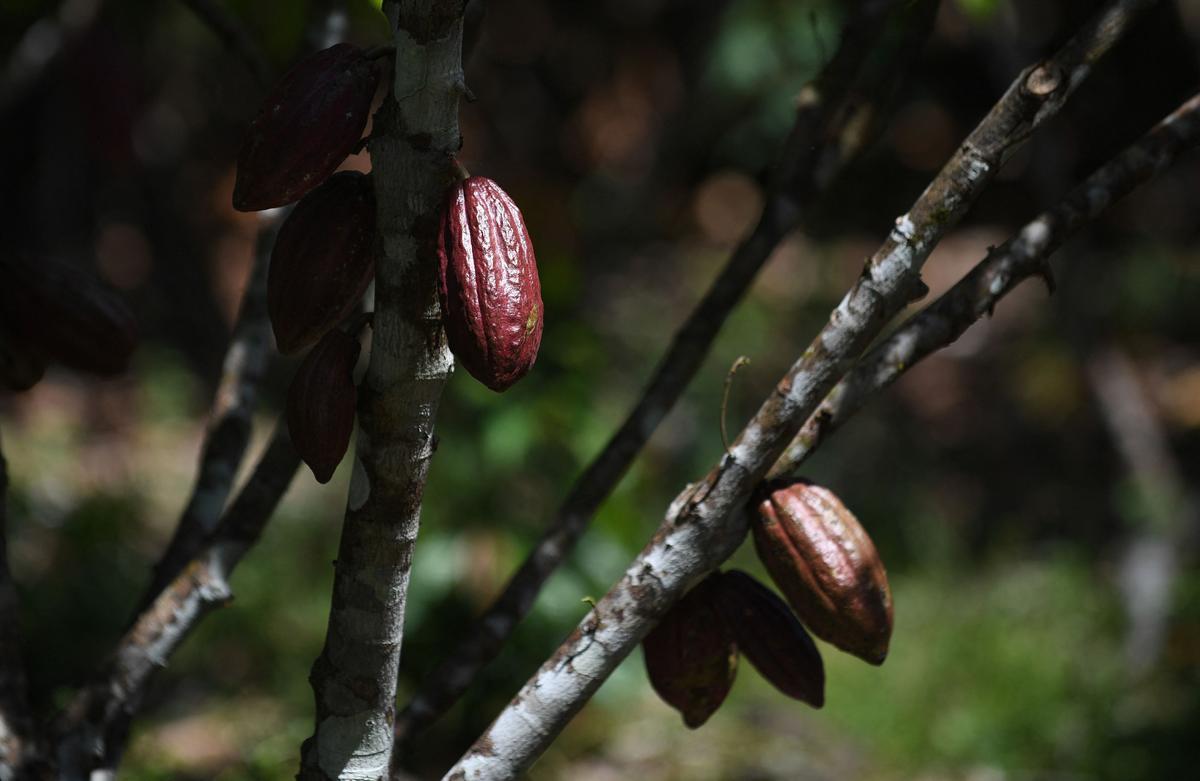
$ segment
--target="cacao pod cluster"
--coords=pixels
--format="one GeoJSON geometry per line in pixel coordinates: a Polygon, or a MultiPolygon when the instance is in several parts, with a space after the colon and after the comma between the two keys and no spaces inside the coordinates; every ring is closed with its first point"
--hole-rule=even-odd
{"type": "MultiPolygon", "coordinates": [[[[355,391],[351,373],[358,356],[358,343],[336,327],[356,309],[375,274],[376,204],[371,176],[335,170],[360,142],[379,77],[363,49],[340,43],[300,62],[276,86],[251,124],[239,157],[233,199],[235,208],[250,212],[299,202],[281,227],[272,253],[268,277],[268,313],[280,352],[291,355],[316,344],[298,371],[289,392],[287,419],[293,443],[320,482],[327,481],[346,451],[354,423],[355,391]]],[[[437,249],[439,299],[449,347],[470,373],[494,391],[503,391],[527,373],[534,362],[542,335],[542,302],[535,258],[523,217],[511,198],[493,180],[471,176],[452,185],[441,210],[437,249]]]]}
{"type": "Polygon", "coordinates": [[[269,209],[300,201],[282,225],[272,252],[268,282],[268,312],[280,351],[289,355],[312,345],[355,309],[373,278],[376,210],[370,176],[354,172],[334,173],[359,142],[368,119],[379,76],[374,65],[362,49],[342,42],[313,55],[293,67],[270,93],[249,128],[238,159],[233,201],[236,209],[247,211],[269,209]]]}
{"type": "Polygon", "coordinates": [[[749,575],[737,570],[711,575],[674,605],[642,642],[647,671],[656,694],[682,714],[687,727],[698,728],[717,710],[732,686],[739,655],[743,655],[780,692],[820,709],[823,704],[825,679],[822,658],[809,632],[843,650],[878,666],[886,659],[893,621],[892,601],[886,573],[872,541],[855,517],[830,490],[802,480],[793,484],[769,486],[750,523],[757,554],[787,602],[749,575]]]}
{"type": "Polygon", "coordinates": [[[374,275],[376,235],[376,203],[370,176],[351,171],[334,173],[361,140],[380,74],[361,48],[342,43],[323,50],[295,65],[271,92],[249,128],[238,159],[233,204],[242,211],[269,209],[299,201],[281,226],[273,248],[268,271],[268,312],[278,347],[286,355],[311,347],[289,387],[286,416],[293,444],[318,481],[327,483],[347,450],[354,426],[356,398],[353,370],[361,349],[357,339],[336,327],[356,310],[374,275]]]}
{"type": "Polygon", "coordinates": [[[784,694],[819,709],[824,703],[824,667],[818,648],[787,605],[769,589],[744,572],[733,570],[711,575],[668,610],[661,621],[643,640],[643,650],[649,681],[660,698],[680,712],[687,727],[697,729],[719,708],[732,686],[740,656],[745,656],[764,678],[784,694]]]}
{"type": "Polygon", "coordinates": [[[14,391],[26,390],[40,380],[48,363],[57,362],[76,370],[107,377],[126,372],[138,339],[135,317],[118,294],[88,272],[72,264],[49,258],[35,260],[15,259],[0,261],[0,384],[14,391]]]}

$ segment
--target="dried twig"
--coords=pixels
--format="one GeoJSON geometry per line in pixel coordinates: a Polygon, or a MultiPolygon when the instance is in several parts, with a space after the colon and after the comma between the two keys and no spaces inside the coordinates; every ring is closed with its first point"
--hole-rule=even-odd
{"type": "Polygon", "coordinates": [[[1134,18],[1153,3],[1117,0],[1091,21],[1053,58],[1024,71],[895,228],[815,340],[791,368],[735,442],[731,454],[722,459],[699,484],[690,485],[675,499],[658,531],[621,578],[447,775],[451,779],[508,779],[517,777],[545,748],[684,590],[728,558],[745,536],[745,518],[740,511],[752,491],[823,398],[892,315],[908,302],[919,284],[919,270],[937,242],[960,219],[1006,159],[1037,125],[1055,113],[1097,60],[1115,43],[1134,18]]]}
{"type": "Polygon", "coordinates": [[[546,580],[572,551],[597,510],[693,378],[723,324],[780,241],[801,221],[815,194],[822,191],[869,140],[875,116],[926,36],[937,2],[923,0],[889,17],[889,12],[902,2],[870,3],[871,12],[855,18],[844,34],[841,46],[818,78],[801,92],[795,123],[778,161],[764,211],[754,231],[737,248],[674,339],[634,408],[600,453],[579,476],[543,534],[496,601],[480,617],[431,674],[424,677],[421,688],[396,719],[396,736],[400,745],[438,717],[458,699],[483,666],[493,658],[530,609],[546,580]],[[888,27],[896,34],[881,38],[888,27]]]}

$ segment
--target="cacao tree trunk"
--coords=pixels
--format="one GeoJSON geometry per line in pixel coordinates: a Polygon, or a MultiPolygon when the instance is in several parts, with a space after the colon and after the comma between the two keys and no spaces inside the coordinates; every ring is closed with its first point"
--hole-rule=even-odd
{"type": "Polygon", "coordinates": [[[435,282],[437,217],[442,198],[455,173],[452,155],[459,149],[458,98],[463,90],[461,0],[401,0],[383,4],[395,33],[396,54],[394,87],[376,117],[370,145],[381,239],[370,364],[360,390],[358,446],[338,556],[326,643],[310,674],[316,700],[316,730],[302,748],[301,779],[386,779],[391,753],[395,693],[408,582],[424,484],[435,446],[434,423],[440,395],[453,365],[441,326],[435,282]]]}

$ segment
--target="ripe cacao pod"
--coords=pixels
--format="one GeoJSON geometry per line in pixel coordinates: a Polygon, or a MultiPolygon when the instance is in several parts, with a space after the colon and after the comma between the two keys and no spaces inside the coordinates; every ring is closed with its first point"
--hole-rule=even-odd
{"type": "Polygon", "coordinates": [[[279,349],[285,354],[294,353],[313,343],[356,308],[373,276],[376,211],[373,189],[369,176],[355,172],[341,172],[302,199],[281,227],[273,249],[268,274],[268,311],[279,349]]]}
{"type": "Polygon", "coordinates": [[[439,265],[439,292],[444,327],[451,350],[472,376],[496,392],[505,390],[530,371],[537,355],[543,329],[543,311],[539,279],[533,248],[520,210],[500,187],[488,178],[475,176],[459,182],[450,189],[441,217],[438,251],[439,265]]]}
{"type": "Polygon", "coordinates": [[[736,569],[721,574],[715,584],[716,603],[720,613],[733,635],[738,649],[773,686],[786,695],[817,708],[823,707],[825,677],[822,659],[816,645],[784,601],[748,574],[736,569]]]}
{"type": "Polygon", "coordinates": [[[126,370],[137,343],[136,319],[118,295],[85,270],[60,261],[41,258],[35,262],[22,259],[8,261],[0,265],[0,316],[15,345],[24,352],[57,361],[71,368],[104,376],[120,374],[126,370]]]}
{"type": "Polygon", "coordinates": [[[374,66],[361,49],[342,42],[317,53],[295,65],[272,91],[250,125],[239,155],[233,199],[234,208],[243,211],[263,210],[292,203],[325,181],[352,151],[360,139],[368,118],[378,79],[374,66]]]}
{"type": "Polygon", "coordinates": [[[648,677],[652,686],[661,699],[681,713],[686,726],[696,730],[721,706],[733,683],[736,675],[737,651],[732,636],[716,612],[710,581],[705,581],[684,596],[665,614],[659,623],[644,639],[642,643],[648,677]]]}
{"type": "Polygon", "coordinates": [[[760,559],[797,614],[814,634],[841,649],[877,665],[886,659],[893,622],[893,607],[886,571],[870,538],[855,517],[830,490],[804,481],[774,490],[759,504],[757,516],[751,520],[754,543],[760,559]]]}
{"type": "Polygon", "coordinates": [[[289,388],[286,412],[290,435],[297,453],[310,468],[318,482],[327,484],[345,454],[354,428],[356,404],[356,389],[353,378],[353,371],[360,352],[360,345],[357,339],[338,329],[328,332],[307,355],[295,375],[289,388]]]}

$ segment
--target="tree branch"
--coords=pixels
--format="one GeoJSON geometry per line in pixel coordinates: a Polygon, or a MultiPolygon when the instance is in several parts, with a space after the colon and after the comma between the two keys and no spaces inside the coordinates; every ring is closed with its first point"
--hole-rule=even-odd
{"type": "Polygon", "coordinates": [[[299,467],[299,459],[291,445],[286,423],[281,420],[255,469],[202,548],[141,614],[122,638],[97,678],[77,694],[56,725],[56,754],[62,779],[87,779],[95,767],[115,769],[124,745],[129,723],[139,707],[151,675],[160,669],[203,617],[232,598],[229,579],[235,567],[260,536],[299,467]]]}
{"type": "Polygon", "coordinates": [[[386,778],[391,754],[395,698],[407,590],[425,480],[435,447],[434,424],[440,396],[453,364],[442,329],[436,291],[436,228],[443,197],[455,174],[452,155],[459,149],[458,102],[463,83],[462,61],[463,3],[459,0],[394,0],[383,7],[395,31],[396,61],[392,93],[376,116],[371,148],[383,256],[377,262],[374,334],[369,367],[359,393],[360,434],[339,550],[326,643],[310,674],[316,702],[315,731],[302,747],[301,779],[386,778]]]}
{"type": "Polygon", "coordinates": [[[27,684],[21,650],[20,617],[18,596],[8,567],[7,546],[7,493],[9,485],[7,466],[2,450],[0,450],[0,778],[20,778],[28,771],[27,764],[36,753],[33,749],[36,741],[34,725],[27,694],[27,684]]]}
{"type": "Polygon", "coordinates": [[[979,318],[992,312],[998,301],[1031,275],[1051,279],[1047,258],[1081,228],[1122,197],[1169,165],[1181,152],[1198,143],[1200,96],[1191,98],[1139,140],[1096,171],[1055,206],[1024,226],[1018,234],[997,248],[936,301],[912,317],[871,350],[829,394],[769,472],[768,478],[796,477],[803,462],[834,431],[861,408],[871,396],[891,385],[901,374],[933,352],[954,342],[979,318]]]}
{"type": "Polygon", "coordinates": [[[838,50],[814,82],[803,90],[796,118],[775,170],[766,204],[755,230],[740,244],[675,337],[634,408],[597,457],[584,469],[537,543],[502,592],[424,682],[396,721],[397,747],[432,722],[456,702],[485,664],[491,661],[530,609],[547,579],[570,554],[602,501],[609,495],[699,369],[721,327],[782,238],[799,224],[811,201],[868,142],[875,117],[926,36],[937,5],[936,0],[922,0],[917,3],[869,3],[870,9],[849,23],[838,50]],[[884,36],[886,27],[895,27],[894,35],[884,36]]]}
{"type": "Polygon", "coordinates": [[[192,493],[164,552],[154,567],[152,579],[139,605],[139,611],[150,603],[193,557],[216,526],[227,501],[250,439],[259,386],[269,361],[272,340],[266,305],[266,285],[270,258],[278,228],[290,208],[261,212],[254,261],[236,325],[224,358],[222,374],[213,404],[192,493]]]}
{"type": "Polygon", "coordinates": [[[1006,159],[1038,124],[1054,114],[1098,59],[1151,2],[1117,0],[1091,21],[1052,59],[1025,70],[893,230],[815,340],[787,373],[726,454],[700,483],[689,485],[673,502],[661,527],[626,572],[447,775],[448,779],[514,779],[531,764],[683,591],[730,556],[745,536],[746,518],[740,511],[752,491],[816,407],[890,317],[911,299],[919,284],[919,270],[937,242],[960,219],[1006,159]]]}
{"type": "MultiPolygon", "coordinates": [[[[288,209],[261,212],[254,261],[232,337],[224,358],[222,374],[214,400],[191,495],[177,523],[172,537],[154,568],[151,581],[131,622],[135,631],[157,607],[168,590],[179,591],[173,584],[189,565],[193,569],[210,536],[219,534],[220,524],[225,523],[222,514],[249,443],[259,387],[268,363],[272,341],[266,305],[266,284],[270,258],[278,228],[288,209]]],[[[108,667],[98,671],[96,681],[106,681],[79,692],[71,707],[91,708],[103,728],[92,733],[105,736],[89,756],[70,744],[89,728],[68,711],[63,718],[67,732],[56,750],[61,761],[98,763],[86,768],[101,767],[115,770],[123,752],[131,721],[141,703],[151,671],[162,665],[195,624],[211,607],[179,612],[180,627],[162,630],[168,649],[163,655],[153,649],[148,652],[154,666],[138,666],[139,646],[125,646],[129,634],[115,650],[108,667]],[[120,698],[102,699],[113,692],[121,692],[120,698]]],[[[262,488],[263,481],[283,481],[285,474],[269,472],[254,474],[237,500],[273,489],[270,484],[262,488]]],[[[282,456],[276,452],[271,469],[287,468],[282,456]]],[[[297,467],[294,463],[285,475],[289,482],[297,467]]],[[[273,447],[290,451],[290,441],[273,447]]],[[[79,768],[62,766],[62,773],[79,768]]],[[[268,515],[279,499],[274,497],[268,515]]]]}

